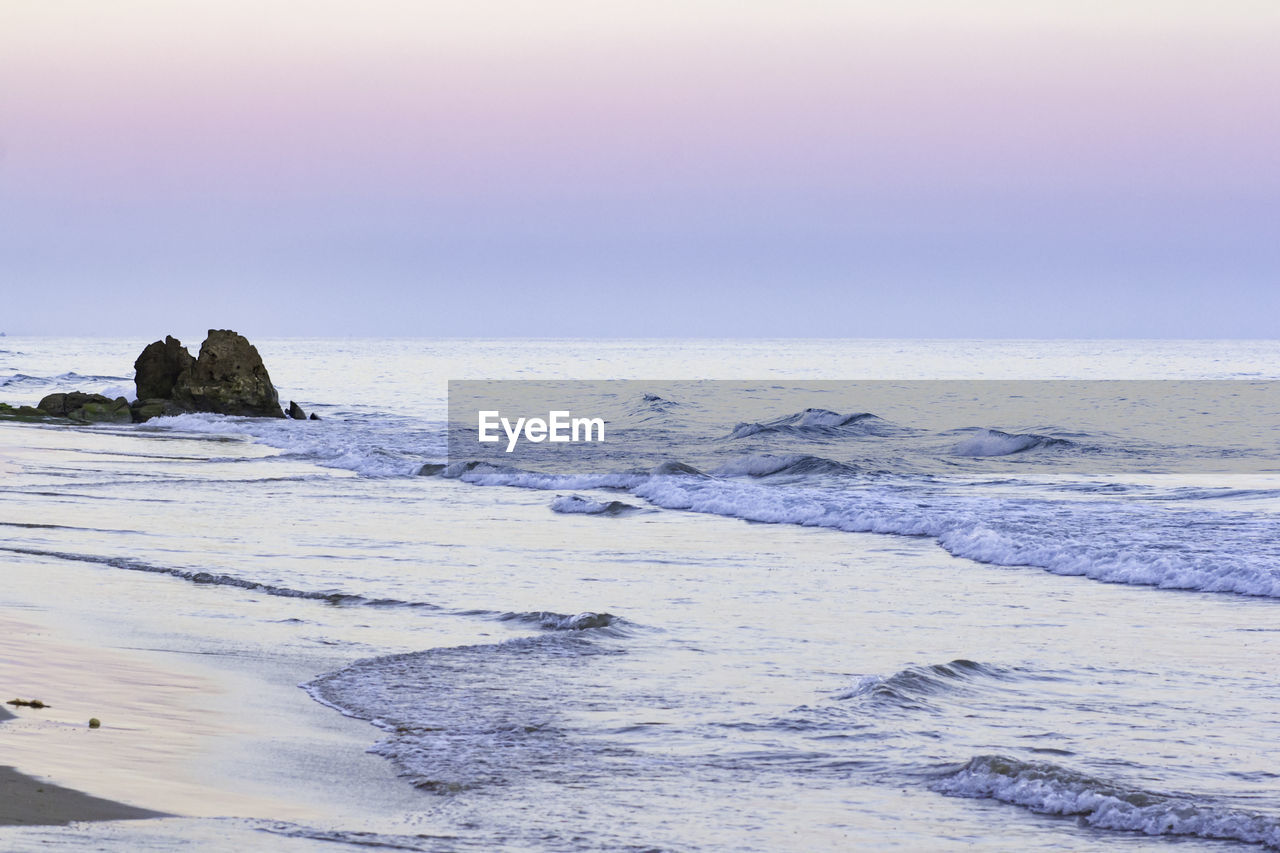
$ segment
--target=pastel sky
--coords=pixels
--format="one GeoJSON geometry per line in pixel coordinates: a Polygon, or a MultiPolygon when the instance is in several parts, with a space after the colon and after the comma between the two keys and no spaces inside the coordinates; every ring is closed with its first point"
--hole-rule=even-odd
{"type": "Polygon", "coordinates": [[[82,333],[159,336],[169,329],[229,326],[253,335],[1085,337],[1280,337],[1280,4],[1272,0],[898,0],[894,2],[517,0],[3,0],[0,4],[0,329],[13,334],[82,333]]]}

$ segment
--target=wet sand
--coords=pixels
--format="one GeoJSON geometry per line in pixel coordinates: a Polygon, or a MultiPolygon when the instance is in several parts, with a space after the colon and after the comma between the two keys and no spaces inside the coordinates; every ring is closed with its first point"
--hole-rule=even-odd
{"type": "MultiPolygon", "coordinates": [[[[92,821],[141,819],[166,816],[161,813],[91,796],[78,791],[48,783],[18,772],[10,767],[0,767],[0,825],[63,825],[77,821],[92,821]]],[[[6,708],[0,706],[0,724],[16,716],[6,708]]]]}
{"type": "MultiPolygon", "coordinates": [[[[130,633],[129,622],[101,616],[143,607],[149,593],[166,598],[183,587],[167,577],[127,573],[111,585],[84,584],[84,569],[72,562],[8,557],[11,601],[0,607],[0,703],[13,698],[42,700],[44,708],[0,706],[0,828],[174,817],[260,819],[309,823],[337,818],[357,828],[410,812],[420,795],[382,758],[365,752],[373,739],[365,722],[346,718],[312,700],[296,684],[335,666],[331,660],[312,662],[195,650],[202,638],[140,636],[130,633]],[[87,727],[92,717],[101,719],[101,728],[87,727]]],[[[0,848],[11,849],[12,838],[0,836],[0,848]]]]}
{"type": "Polygon", "coordinates": [[[164,814],[96,797],[74,790],[49,783],[18,772],[8,767],[0,767],[0,825],[7,826],[40,825],[63,825],[73,822],[142,819],[160,817],[164,814]]]}

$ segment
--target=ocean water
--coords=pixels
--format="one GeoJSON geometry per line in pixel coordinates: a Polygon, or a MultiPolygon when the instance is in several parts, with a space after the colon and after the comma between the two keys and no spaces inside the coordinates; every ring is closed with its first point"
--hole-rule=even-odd
{"type": "MultiPolygon", "coordinates": [[[[12,606],[62,609],[89,637],[97,633],[297,674],[290,688],[325,712],[367,723],[367,749],[396,774],[404,795],[388,806],[301,819],[234,813],[123,824],[0,831],[14,846],[166,850],[178,843],[306,850],[374,846],[413,850],[727,850],[930,849],[1069,850],[1280,847],[1280,479],[1278,417],[1262,383],[1280,378],[1280,342],[1236,342],[255,340],[281,393],[324,419],[302,422],[187,415],[129,427],[0,426],[0,551],[12,606]],[[663,437],[697,425],[716,437],[705,446],[674,439],[662,464],[592,471],[463,464],[447,456],[446,381],[461,379],[629,379],[615,414],[663,437]],[[876,406],[811,394],[787,382],[839,380],[1236,380],[1263,390],[1232,425],[1229,451],[1208,446],[1224,413],[1176,401],[1152,419],[1149,441],[1129,442],[1100,405],[1072,405],[1074,390],[1041,419],[928,400],[876,406]],[[743,396],[739,418],[675,380],[748,380],[766,390],[743,396]]],[[[143,341],[0,339],[0,401],[28,404],[57,389],[131,395],[130,366],[143,341]]],[[[300,745],[323,767],[330,744],[300,745]]]]}

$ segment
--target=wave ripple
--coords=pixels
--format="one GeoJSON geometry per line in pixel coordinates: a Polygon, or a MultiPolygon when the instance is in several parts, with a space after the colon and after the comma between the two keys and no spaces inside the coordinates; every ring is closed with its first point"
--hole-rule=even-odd
{"type": "Polygon", "coordinates": [[[1048,762],[1029,762],[998,755],[975,756],[956,772],[934,784],[934,791],[953,796],[995,800],[1023,807],[1039,814],[1075,816],[1088,825],[1099,829],[1135,831],[1154,836],[1178,836],[1239,841],[1280,849],[1280,818],[1218,805],[1190,796],[1151,792],[1098,779],[1048,762]]]}

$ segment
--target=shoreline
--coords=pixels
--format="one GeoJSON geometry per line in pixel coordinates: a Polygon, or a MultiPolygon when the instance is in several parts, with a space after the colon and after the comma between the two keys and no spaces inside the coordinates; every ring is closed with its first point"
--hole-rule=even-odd
{"type": "MultiPolygon", "coordinates": [[[[299,661],[258,659],[187,652],[176,647],[143,649],[130,643],[126,633],[98,633],[96,644],[85,633],[109,628],[103,624],[70,626],[71,614],[24,608],[22,614],[0,608],[0,680],[15,696],[40,698],[48,704],[42,709],[0,709],[0,745],[6,766],[0,767],[0,827],[59,826],[82,822],[136,821],[165,818],[270,820],[309,825],[333,817],[360,830],[382,825],[395,814],[411,812],[417,792],[398,778],[390,763],[366,751],[376,739],[376,730],[316,702],[296,685],[318,673],[299,661]],[[101,729],[88,729],[89,716],[101,717],[101,729]]],[[[144,577],[131,579],[163,588],[167,579],[144,577]]]]}
{"type": "MultiPolygon", "coordinates": [[[[361,646],[335,646],[315,634],[318,616],[332,612],[326,602],[285,599],[263,603],[253,591],[195,586],[161,573],[104,571],[104,567],[46,555],[10,552],[0,555],[9,583],[0,618],[0,703],[14,697],[42,700],[44,708],[0,708],[0,754],[6,767],[0,829],[133,820],[108,834],[184,837],[209,819],[287,824],[302,832],[396,832],[406,823],[443,830],[436,818],[423,815],[424,797],[384,758],[369,751],[379,738],[378,729],[315,701],[300,685],[365,655],[361,646]],[[258,629],[245,636],[240,619],[255,619],[258,629]],[[100,718],[100,728],[89,729],[90,718],[100,718]]],[[[14,473],[6,485],[15,496],[44,495],[44,479],[66,470],[116,470],[117,461],[186,473],[194,462],[231,450],[245,475],[279,476],[273,453],[249,444],[164,446],[155,456],[144,436],[20,426],[5,431],[3,467],[14,473]]],[[[35,537],[84,536],[104,538],[104,550],[127,557],[133,552],[117,537],[141,535],[127,510],[114,515],[93,504],[92,519],[81,519],[79,505],[45,501],[45,514],[20,496],[5,519],[35,537]]]]}
{"type": "Polygon", "coordinates": [[[0,826],[61,826],[76,822],[132,820],[173,817],[167,813],[154,811],[90,795],[83,792],[44,781],[17,771],[11,767],[0,766],[0,826]]]}
{"type": "MultiPolygon", "coordinates": [[[[0,826],[58,826],[75,822],[147,819],[173,816],[168,814],[93,796],[77,790],[57,785],[20,772],[10,766],[0,766],[0,826]]],[[[0,725],[18,718],[9,709],[0,705],[0,725]]]]}

